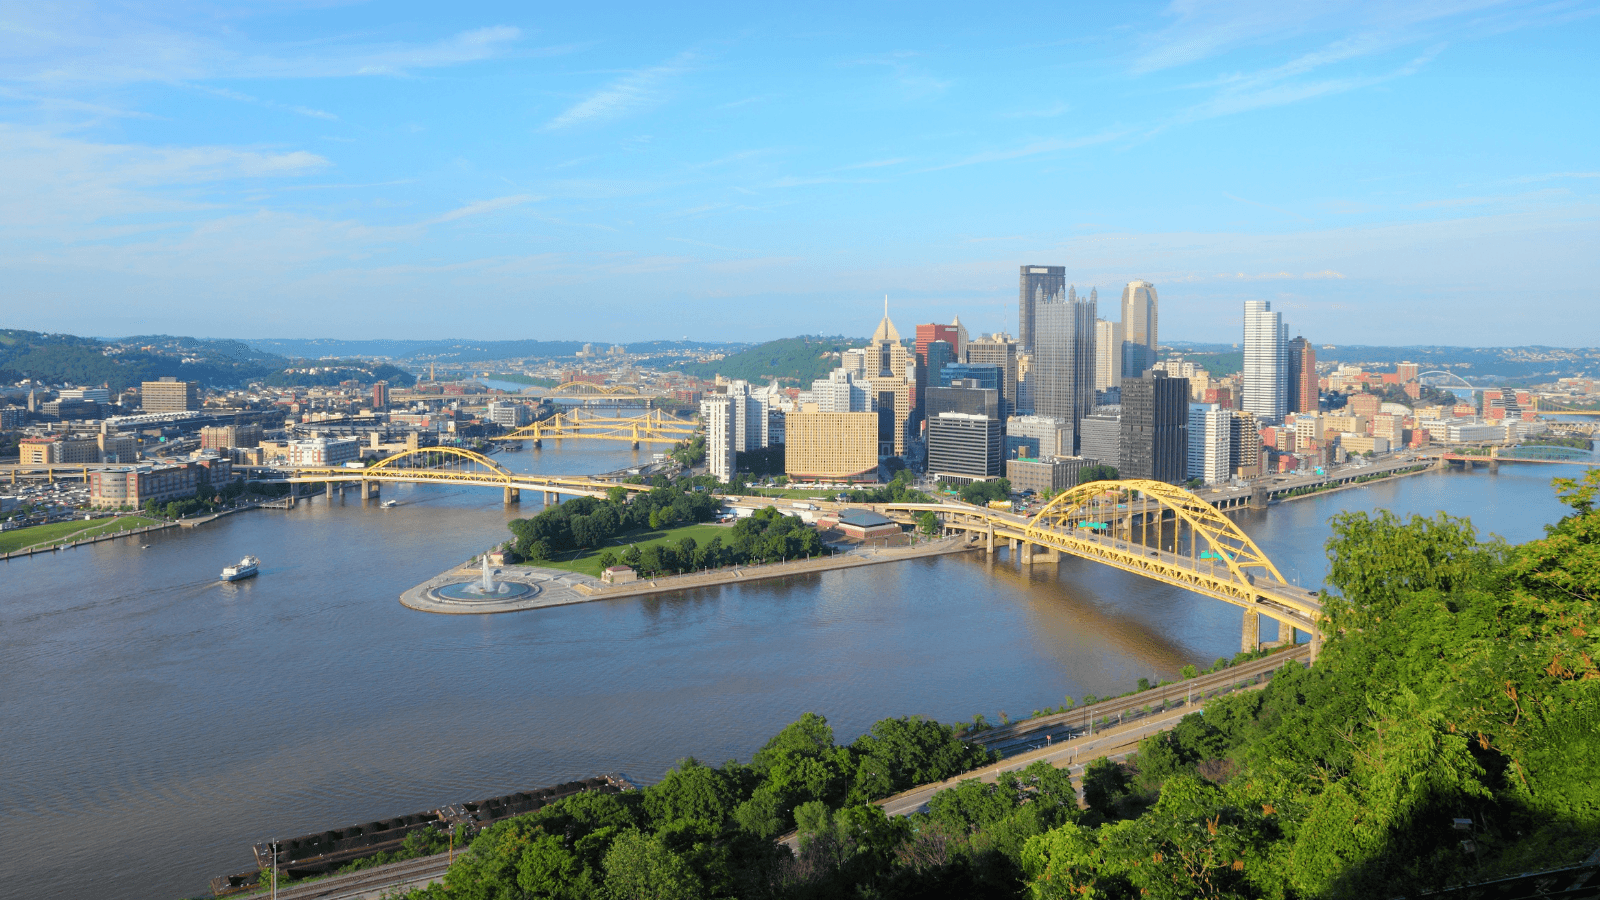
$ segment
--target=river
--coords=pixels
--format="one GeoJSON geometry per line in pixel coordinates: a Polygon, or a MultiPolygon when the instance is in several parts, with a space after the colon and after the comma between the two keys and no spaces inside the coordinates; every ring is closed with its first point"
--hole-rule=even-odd
{"type": "MultiPolygon", "coordinates": [[[[1240,614],[1235,608],[1079,560],[1022,570],[972,554],[866,567],[793,579],[496,616],[439,616],[407,610],[398,593],[505,537],[508,518],[538,511],[537,497],[506,510],[497,490],[387,487],[396,508],[363,505],[357,495],[229,516],[208,525],[99,544],[0,564],[0,895],[37,897],[173,897],[205,895],[207,878],[249,867],[248,844],[615,770],[649,783],[687,754],[715,763],[748,755],[785,724],[811,709],[827,715],[845,742],[882,717],[921,714],[948,721],[1059,704],[1065,696],[1121,692],[1142,676],[1165,676],[1238,650],[1240,614]],[[263,559],[261,577],[231,586],[217,582],[217,571],[248,552],[263,559]]],[[[1328,517],[1345,508],[1463,515],[1514,542],[1535,538],[1565,511],[1548,487],[1551,477],[1581,471],[1567,466],[1504,466],[1497,471],[1431,473],[1289,503],[1239,518],[1286,575],[1314,587],[1324,575],[1328,517]]],[[[624,445],[569,441],[498,457],[517,471],[572,473],[616,470],[649,459],[624,445]]]]}

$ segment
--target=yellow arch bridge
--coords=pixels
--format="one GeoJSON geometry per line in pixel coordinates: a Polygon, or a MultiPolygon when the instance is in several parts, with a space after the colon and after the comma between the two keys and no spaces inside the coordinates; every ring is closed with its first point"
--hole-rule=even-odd
{"type": "Polygon", "coordinates": [[[518,502],[523,489],[543,492],[547,506],[563,495],[605,497],[611,489],[621,488],[631,493],[651,490],[649,485],[630,484],[582,476],[550,476],[513,473],[481,453],[454,447],[434,447],[402,451],[365,468],[309,467],[286,469],[256,468],[256,481],[296,484],[327,483],[329,497],[339,484],[360,483],[362,499],[368,499],[375,488],[384,483],[435,484],[493,487],[502,488],[506,503],[518,502]]]}
{"type": "Polygon", "coordinates": [[[933,512],[946,533],[964,532],[979,536],[990,554],[1008,542],[1014,559],[1025,565],[1057,559],[1063,553],[1099,562],[1238,606],[1245,610],[1241,647],[1252,650],[1258,645],[1260,615],[1310,635],[1314,646],[1320,644],[1322,613],[1318,594],[1288,583],[1269,558],[1234,522],[1188,490],[1145,479],[1082,484],[1057,496],[1032,519],[980,508],[945,504],[893,504],[879,509],[902,522],[915,522],[926,512],[933,512]]]}
{"type": "Polygon", "coordinates": [[[1591,407],[1585,408],[1580,408],[1564,405],[1553,400],[1536,396],[1534,399],[1533,408],[1535,412],[1548,415],[1595,416],[1600,416],[1600,408],[1591,407]]]}
{"type": "Polygon", "coordinates": [[[657,410],[649,410],[639,416],[613,417],[586,415],[580,410],[573,410],[519,428],[502,436],[496,440],[532,440],[537,448],[547,439],[579,438],[591,440],[627,441],[636,448],[643,443],[679,443],[691,439],[699,430],[698,423],[677,418],[657,410]]]}
{"type": "Polygon", "coordinates": [[[637,397],[642,395],[636,386],[626,384],[616,385],[606,385],[583,381],[568,381],[560,384],[552,389],[552,393],[567,396],[626,396],[637,397]]]}

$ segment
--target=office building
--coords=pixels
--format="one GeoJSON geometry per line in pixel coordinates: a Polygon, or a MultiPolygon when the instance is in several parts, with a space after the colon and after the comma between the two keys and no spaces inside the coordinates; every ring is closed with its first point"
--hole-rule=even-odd
{"type": "Polygon", "coordinates": [[[156,381],[144,381],[141,386],[141,399],[143,411],[147,413],[178,412],[194,410],[200,408],[198,382],[188,381],[179,382],[175,377],[165,376],[156,381]]]}
{"type": "Polygon", "coordinates": [[[26,465],[72,464],[84,463],[93,464],[101,461],[99,442],[94,439],[63,439],[56,437],[25,437],[19,443],[19,464],[26,465]]]}
{"type": "MultiPolygon", "coordinates": [[[[1014,446],[1010,443],[1014,437],[1033,450],[1032,457],[1042,459],[1059,456],[1068,457],[1073,455],[1069,443],[1070,437],[1061,419],[1043,416],[1014,416],[1006,419],[1006,432],[1008,447],[1014,446]]],[[[1008,451],[1008,458],[1013,455],[1008,451]]]]}
{"type": "Polygon", "coordinates": [[[1078,455],[1100,464],[1120,468],[1121,461],[1121,406],[1098,406],[1092,414],[1080,420],[1078,455]]]}
{"type": "Polygon", "coordinates": [[[869,387],[863,378],[848,369],[842,367],[831,372],[827,378],[813,381],[810,390],[801,392],[798,399],[798,407],[804,411],[833,412],[873,412],[872,398],[869,394],[869,387]]]}
{"type": "Polygon", "coordinates": [[[90,505],[97,508],[138,507],[149,501],[164,503],[171,500],[192,498],[197,492],[202,477],[210,473],[198,465],[185,463],[177,464],[143,465],[90,472],[90,505]]]}
{"type": "Polygon", "coordinates": [[[530,424],[533,420],[533,411],[527,404],[496,401],[492,401],[487,405],[485,417],[488,421],[505,429],[514,429],[530,424]]]}
{"type": "Polygon", "coordinates": [[[966,347],[965,364],[976,366],[994,366],[999,369],[1002,380],[999,386],[1005,416],[1013,415],[1017,397],[1019,372],[1018,343],[1003,334],[993,334],[969,342],[966,347]]]}
{"type": "Polygon", "coordinates": [[[359,442],[356,438],[340,439],[318,437],[309,439],[288,442],[288,465],[298,467],[337,467],[360,458],[359,442]]]}
{"type": "Polygon", "coordinates": [[[57,400],[69,400],[84,401],[92,403],[110,403],[110,393],[108,389],[100,388],[68,388],[58,391],[57,400]]]}
{"type": "Polygon", "coordinates": [[[1152,370],[1137,378],[1125,377],[1121,385],[1120,476],[1125,479],[1144,479],[1180,484],[1187,480],[1189,386],[1187,379],[1168,377],[1164,371],[1152,370]]]}
{"type": "Polygon", "coordinates": [[[923,363],[918,369],[919,380],[923,388],[942,385],[941,374],[944,367],[956,362],[954,343],[941,340],[929,342],[925,349],[923,363]]]}
{"type": "Polygon", "coordinates": [[[1034,415],[1061,419],[1068,436],[1063,440],[1064,456],[1076,452],[1078,422],[1093,409],[1095,398],[1095,299],[1079,300],[1070,292],[1062,301],[1039,303],[1035,309],[1036,344],[1029,373],[1032,386],[1034,415]]]}
{"type": "Polygon", "coordinates": [[[200,446],[202,450],[217,450],[236,447],[247,448],[258,446],[264,436],[263,427],[258,424],[244,424],[246,425],[207,426],[200,428],[200,446]]]}
{"type": "Polygon", "coordinates": [[[1259,429],[1254,417],[1248,413],[1237,410],[1229,410],[1230,415],[1229,428],[1230,462],[1234,474],[1243,478],[1253,478],[1262,474],[1261,457],[1262,442],[1259,429]]]}
{"type": "Polygon", "coordinates": [[[1409,362],[1401,362],[1396,365],[1396,373],[1399,381],[1403,384],[1417,381],[1419,377],[1419,365],[1409,362]]]}
{"type": "Polygon", "coordinates": [[[878,417],[874,412],[822,412],[800,411],[786,415],[785,472],[792,481],[850,482],[873,482],[877,480],[878,462],[878,417]]]}
{"type": "Polygon", "coordinates": [[[372,403],[374,411],[383,411],[388,409],[389,403],[389,382],[381,380],[374,383],[372,390],[372,403]]]}
{"type": "Polygon", "coordinates": [[[1286,399],[1288,411],[1316,413],[1319,407],[1319,385],[1316,367],[1316,354],[1314,345],[1301,336],[1288,342],[1286,350],[1286,399]]]}
{"type": "Polygon", "coordinates": [[[953,319],[951,327],[955,329],[956,336],[954,360],[959,361],[964,360],[966,347],[969,341],[969,334],[957,315],[953,319]]]}
{"type": "Polygon", "coordinates": [[[1139,279],[1126,284],[1121,301],[1121,320],[1123,348],[1122,373],[1123,377],[1138,377],[1157,360],[1158,303],[1157,292],[1153,284],[1139,279]]]}
{"type": "Polygon", "coordinates": [[[0,431],[8,431],[21,429],[27,412],[24,407],[13,405],[8,405],[0,408],[0,431]]]}
{"type": "Polygon", "coordinates": [[[139,442],[136,434],[124,432],[109,432],[103,430],[97,438],[100,463],[133,463],[139,459],[139,442]]]}
{"type": "Polygon", "coordinates": [[[890,319],[886,297],[884,315],[865,350],[863,365],[867,384],[880,424],[879,434],[880,456],[904,456],[907,439],[914,437],[912,428],[915,420],[916,357],[901,342],[900,335],[890,319]]]}
{"type": "Polygon", "coordinates": [[[991,417],[947,412],[929,418],[927,423],[928,471],[935,478],[951,480],[961,483],[997,477],[1001,474],[1003,464],[1000,420],[991,417]]]}
{"type": "Polygon", "coordinates": [[[1019,340],[1023,353],[1030,355],[1034,354],[1036,343],[1036,308],[1040,302],[1057,301],[1064,295],[1065,287],[1065,266],[1048,266],[1024,265],[1020,267],[1019,288],[1019,340]]]}
{"type": "Polygon", "coordinates": [[[700,405],[701,418],[705,428],[705,448],[708,473],[722,483],[732,483],[736,464],[736,451],[735,440],[737,425],[734,398],[724,392],[704,395],[700,405]]]}
{"type": "Polygon", "coordinates": [[[975,380],[957,380],[948,385],[928,389],[926,401],[926,416],[930,420],[945,412],[952,412],[970,415],[980,415],[1000,420],[1002,403],[999,391],[985,387],[975,380]]]}
{"type": "Polygon", "coordinates": [[[1095,381],[1095,389],[1102,392],[1120,386],[1122,357],[1121,348],[1123,340],[1121,323],[1102,320],[1097,320],[1095,324],[1096,332],[1095,348],[1096,352],[1095,381]]]}
{"type": "Polygon", "coordinates": [[[1187,474],[1190,479],[1199,478],[1208,486],[1229,481],[1232,475],[1232,413],[1214,404],[1192,403],[1189,405],[1187,474]]]}
{"type": "Polygon", "coordinates": [[[1280,313],[1272,311],[1270,301],[1246,301],[1244,315],[1244,342],[1242,388],[1242,408],[1266,424],[1277,424],[1282,422],[1288,410],[1286,363],[1286,330],[1280,313]]]}
{"type": "Polygon", "coordinates": [[[932,323],[916,325],[916,336],[914,345],[915,353],[919,360],[926,364],[928,360],[927,353],[928,345],[934,342],[942,341],[954,348],[958,341],[957,326],[932,323]]]}
{"type": "Polygon", "coordinates": [[[1046,459],[1007,459],[1005,467],[1005,473],[1013,492],[1042,494],[1048,491],[1059,492],[1076,485],[1083,469],[1095,464],[1093,460],[1076,457],[1055,457],[1046,459]]]}

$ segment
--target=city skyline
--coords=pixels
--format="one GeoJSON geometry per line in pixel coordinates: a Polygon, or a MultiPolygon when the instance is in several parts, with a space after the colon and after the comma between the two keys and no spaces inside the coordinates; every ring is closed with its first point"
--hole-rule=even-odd
{"type": "Polygon", "coordinates": [[[1421,2],[1299,10],[1250,5],[1033,10],[1028,33],[935,11],[909,26],[891,11],[773,13],[732,24],[710,10],[635,10],[600,31],[579,11],[433,7],[187,8],[47,4],[0,13],[7,53],[0,69],[0,157],[14,175],[0,190],[12,226],[0,238],[15,327],[103,334],[196,333],[208,337],[317,337],[328,310],[361,316],[362,337],[675,338],[706,321],[694,338],[748,341],[810,333],[884,291],[931,322],[961,315],[975,333],[1013,330],[1012,267],[1045,261],[1082,289],[1146,280],[1161,286],[1168,339],[1233,343],[1243,300],[1270,300],[1320,340],[1338,343],[1550,344],[1542,322],[1585,315],[1600,277],[1596,255],[1593,77],[1596,19],[1583,10],[1499,2],[1459,9],[1421,2]],[[1540,295],[1546,317],[1506,322],[1498,314],[1507,296],[1540,295]]]}

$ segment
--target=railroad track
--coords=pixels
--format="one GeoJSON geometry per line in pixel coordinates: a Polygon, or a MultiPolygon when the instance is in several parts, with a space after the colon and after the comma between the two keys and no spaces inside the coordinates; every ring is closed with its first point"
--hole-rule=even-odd
{"type": "MultiPolygon", "coordinates": [[[[280,886],[277,893],[278,900],[364,900],[415,887],[419,887],[442,878],[449,867],[449,853],[388,864],[352,873],[330,877],[304,883],[280,886]]],[[[264,892],[249,895],[250,900],[271,896],[264,892]]]]}

